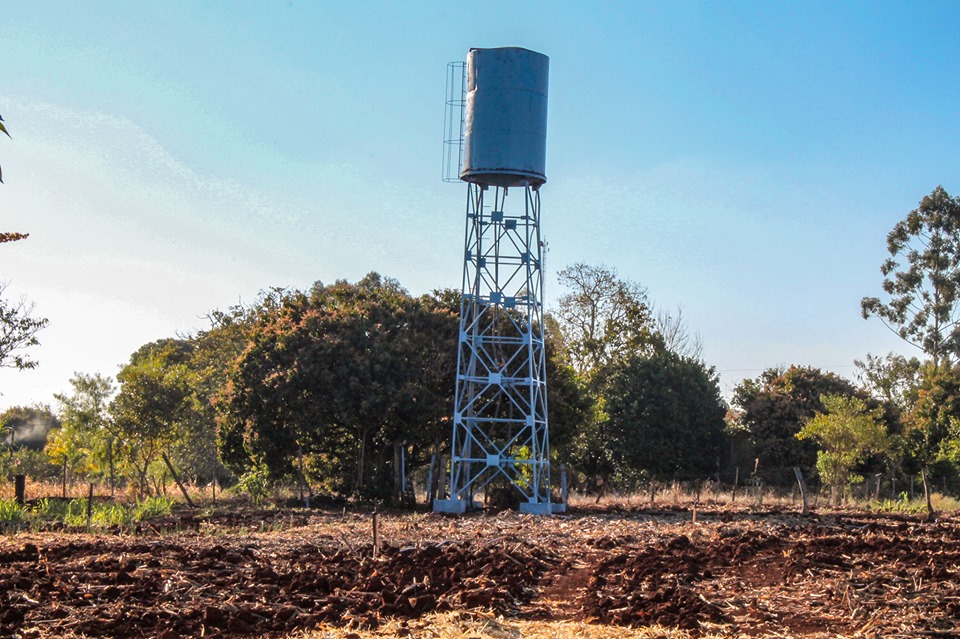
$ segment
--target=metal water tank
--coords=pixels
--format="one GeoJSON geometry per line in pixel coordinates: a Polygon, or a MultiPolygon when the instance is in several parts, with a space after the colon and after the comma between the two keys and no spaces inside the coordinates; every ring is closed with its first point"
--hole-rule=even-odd
{"type": "Polygon", "coordinates": [[[470,49],[467,59],[467,93],[464,138],[464,158],[460,178],[464,181],[501,187],[538,186],[545,182],[546,132],[549,57],[520,47],[470,49]]]}

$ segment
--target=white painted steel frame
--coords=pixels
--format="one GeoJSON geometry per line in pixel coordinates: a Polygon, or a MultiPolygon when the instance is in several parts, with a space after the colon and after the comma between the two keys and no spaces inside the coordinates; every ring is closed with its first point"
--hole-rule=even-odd
{"type": "Polygon", "coordinates": [[[474,496],[502,473],[521,493],[523,511],[550,513],[549,447],[543,315],[543,245],[540,234],[540,200],[538,186],[515,187],[510,193],[523,192],[523,203],[514,210],[508,207],[508,188],[468,184],[468,194],[457,375],[453,429],[449,500],[437,504],[436,510],[460,512],[474,508],[474,496]],[[491,205],[484,201],[490,195],[494,196],[491,205]]]}

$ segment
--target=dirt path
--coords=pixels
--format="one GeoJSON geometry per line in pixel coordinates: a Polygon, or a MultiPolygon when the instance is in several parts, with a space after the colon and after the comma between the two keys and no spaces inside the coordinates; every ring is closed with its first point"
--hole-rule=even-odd
{"type": "Polygon", "coordinates": [[[577,619],[582,616],[583,598],[587,596],[591,578],[602,558],[602,553],[591,551],[581,556],[561,561],[541,578],[537,595],[522,610],[522,617],[550,621],[577,619]]]}

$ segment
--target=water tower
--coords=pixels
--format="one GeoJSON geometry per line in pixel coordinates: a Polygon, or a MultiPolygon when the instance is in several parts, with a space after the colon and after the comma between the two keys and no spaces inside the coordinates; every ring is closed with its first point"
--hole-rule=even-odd
{"type": "Polygon", "coordinates": [[[549,445],[543,314],[543,243],[540,231],[540,188],[546,181],[545,167],[548,70],[548,56],[521,48],[470,49],[466,62],[449,64],[445,150],[445,179],[467,182],[466,221],[458,354],[448,499],[434,500],[434,511],[461,513],[481,506],[474,498],[499,477],[505,477],[520,494],[520,512],[543,514],[559,511],[559,505],[550,503],[549,445]]]}

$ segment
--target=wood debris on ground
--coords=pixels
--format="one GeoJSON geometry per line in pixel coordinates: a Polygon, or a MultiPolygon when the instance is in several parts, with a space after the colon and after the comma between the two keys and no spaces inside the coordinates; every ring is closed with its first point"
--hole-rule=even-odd
{"type": "Polygon", "coordinates": [[[779,512],[699,508],[696,524],[686,511],[586,511],[545,518],[507,512],[453,517],[430,514],[381,513],[382,547],[374,558],[369,513],[316,512],[231,514],[213,517],[185,514],[136,533],[11,532],[0,537],[0,637],[244,637],[335,636],[339,639],[380,636],[444,636],[426,634],[442,618],[474,626],[466,636],[496,636],[496,624],[516,627],[500,636],[535,637],[532,628],[562,628],[617,629],[671,639],[706,637],[894,637],[949,636],[960,631],[960,521],[948,517],[931,524],[911,516],[845,512],[803,516],[779,512]]]}

